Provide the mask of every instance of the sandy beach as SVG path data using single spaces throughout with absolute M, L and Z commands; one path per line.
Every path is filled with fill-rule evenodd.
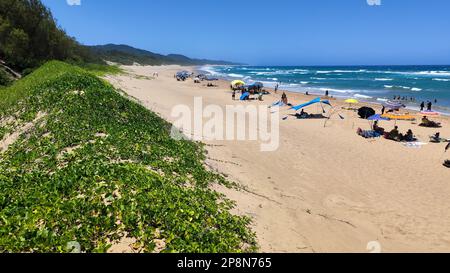
M 445 144 L 429 144 L 429 136 L 439 131 L 443 137 L 450 138 L 450 121 L 448 117 L 435 118 L 444 126 L 438 130 L 418 127 L 419 122 L 397 121 L 401 133 L 411 129 L 420 141 L 427 143 L 420 148 L 411 148 L 399 143 L 382 139 L 364 139 L 356 134 L 357 128 L 370 129 L 370 123 L 357 117 L 357 112 L 345 110 L 340 112 L 344 119 L 335 116 L 324 125 L 324 120 L 298 120 L 292 116 L 280 121 L 280 148 L 274 152 L 261 152 L 259 143 L 254 141 L 205 141 L 208 152 L 207 164 L 244 188 L 240 191 L 217 186 L 216 190 L 223 193 L 236 202 L 236 214 L 247 215 L 253 219 L 253 229 L 256 233 L 261 252 L 370 252 L 367 245 L 371 242 L 378 242 L 382 252 L 450 252 L 450 170 L 442 166 L 443 161 L 450 158 L 450 153 L 444 154 Z M 265 96 L 263 102 L 255 101 L 248 102 L 232 101 L 228 82 L 219 81 L 217 87 L 206 87 L 204 82 L 196 85 L 190 78 L 184 82 L 177 82 L 173 76 L 179 70 L 194 70 L 194 67 L 165 66 L 123 66 L 128 74 L 105 77 L 108 81 L 139 101 L 146 107 L 172 122 L 171 112 L 173 107 L 180 104 L 192 107 L 195 97 L 203 97 L 203 104 L 212 104 L 221 106 L 243 104 L 270 105 L 281 98 L 281 92 Z M 288 92 L 289 101 L 293 104 L 305 103 L 315 97 Z M 395 121 L 384 121 L 379 124 L 387 130 L 393 129 Z M 338 109 L 348 105 L 341 101 L 331 100 L 332 105 Z M 314 106 L 306 110 L 311 113 L 321 113 L 321 109 Z M 153 72 L 159 72 L 159 77 L 151 78 Z

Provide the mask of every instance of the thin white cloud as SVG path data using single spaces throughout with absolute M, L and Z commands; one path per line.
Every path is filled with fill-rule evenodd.
M 71 6 L 80 6 L 81 4 L 81 0 L 66 0 L 67 4 Z

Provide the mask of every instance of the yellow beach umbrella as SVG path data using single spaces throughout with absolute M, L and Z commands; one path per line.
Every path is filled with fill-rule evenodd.
M 354 99 L 348 99 L 344 102 L 351 104 L 357 104 L 360 102 L 358 100 Z
M 246 85 L 244 84 L 246 83 L 241 80 L 235 80 L 231 82 L 231 85 L 234 86 L 241 86 Z

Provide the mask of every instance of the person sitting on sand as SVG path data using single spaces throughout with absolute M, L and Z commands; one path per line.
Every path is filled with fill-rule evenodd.
M 435 143 L 440 143 L 441 141 L 442 140 L 440 136 L 440 132 L 437 132 L 436 134 L 430 137 L 430 142 Z
M 402 141 L 411 142 L 415 141 L 416 139 L 411 129 L 409 129 L 406 134 L 407 135 L 403 136 Z
M 397 141 L 401 140 L 401 136 L 402 137 L 400 133 L 399 134 L 398 126 L 395 126 L 393 130 L 392 130 L 388 133 L 385 134 L 385 138 L 388 139 L 392 140 Z
M 425 116 L 422 119 L 422 123 L 418 126 L 432 128 L 437 128 L 441 126 L 441 124 L 430 120 Z
M 236 97 L 236 92 L 237 91 L 233 90 L 232 95 L 232 100 L 234 101 Z
M 378 126 L 378 121 L 375 121 L 373 126 L 373 130 L 381 135 L 383 135 L 385 131 L 385 129 L 381 127 Z

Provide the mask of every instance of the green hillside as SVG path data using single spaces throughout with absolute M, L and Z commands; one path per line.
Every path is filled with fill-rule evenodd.
M 93 54 L 101 59 L 125 65 L 131 65 L 135 63 L 138 63 L 142 65 L 168 65 L 172 64 L 185 65 L 202 65 L 206 64 L 225 65 L 233 65 L 234 63 L 224 61 L 201 59 L 193 59 L 183 55 L 175 54 L 163 55 L 125 45 L 107 44 L 109 45 L 90 46 L 89 48 Z
M 105 252 L 113 245 L 127 237 L 133 241 L 133 251 L 150 252 L 243 252 L 255 250 L 254 234 L 249 230 L 249 218 L 231 215 L 229 211 L 234 205 L 223 196 L 209 189 L 210 183 L 225 183 L 223 177 L 204 168 L 205 151 L 200 144 L 187 141 L 176 141 L 170 137 L 171 125 L 143 107 L 125 97 L 110 85 L 86 70 L 53 60 L 10 87 L 0 90 L 0 252 L 69 252 L 68 243 L 74 241 L 80 244 L 83 252 Z

